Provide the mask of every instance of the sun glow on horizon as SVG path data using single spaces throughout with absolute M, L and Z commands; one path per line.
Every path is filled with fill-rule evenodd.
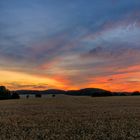
M 0 12 L 1 16 L 0 21 L 0 84 L 3 85 L 12 90 L 21 89 L 36 89 L 40 90 L 49 89 L 62 89 L 66 90 L 70 89 L 93 88 L 100 88 L 112 91 L 131 91 L 140 90 L 140 64 L 139 66 L 140 58 L 140 0 L 108 0 L 107 2 L 98 0 L 73 0 L 69 1 L 61 0 L 62 1 L 55 0 L 51 1 L 47 0 L 23 0 L 25 1 L 14 0 L 14 2 L 10 0 L 0 0 Z
M 56 79 L 46 78 L 45 76 L 45 78 L 37 76 L 31 75 L 24 73 L 20 72 L 10 71 L 0 70 L 0 84 L 4 85 L 13 90 L 20 89 L 43 89 L 47 88 L 46 89 L 50 87 L 50 88 L 53 87 L 60 88 L 64 88 L 63 82 L 62 84 L 61 82 L 54 80 Z
M 11 71 L 0 70 L 0 78 L 1 76 L 0 84 L 6 86 L 11 90 L 25 89 L 28 90 L 41 90 L 52 89 L 56 88 L 57 89 L 70 90 L 74 90 L 82 88 L 100 88 L 112 91 L 138 91 L 140 90 L 139 86 L 140 84 L 140 80 L 138 77 L 140 74 L 139 72 L 134 72 L 127 74 L 121 74 L 115 75 L 111 77 L 104 77 L 90 78 L 90 82 L 88 82 L 82 85 L 75 85 L 71 83 L 65 81 L 65 79 L 63 79 L 56 77 L 51 78 L 41 77 L 24 73 L 21 72 Z

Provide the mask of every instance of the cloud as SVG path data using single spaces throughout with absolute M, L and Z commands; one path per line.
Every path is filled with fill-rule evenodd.
M 25 87 L 30 88 L 32 87 L 37 88 L 38 80 L 43 78 L 55 80 L 55 82 L 47 87 L 56 87 L 56 82 L 60 88 L 77 88 L 92 85 L 92 84 L 100 86 L 100 83 L 108 85 L 108 82 L 113 82 L 115 80 L 102 82 L 101 77 L 107 79 L 115 79 L 111 77 L 120 74 L 124 75 L 128 73 L 127 68 L 131 69 L 133 67 L 137 66 L 140 59 L 139 57 L 140 53 L 140 43 L 139 39 L 140 33 L 140 23 L 139 25 L 140 17 L 139 11 L 140 1 L 128 1 L 128 0 L 112 2 L 112 0 L 108 2 L 99 1 L 95 0 L 94 3 L 92 0 L 84 1 L 79 0 L 66 2 L 64 1 L 59 2 L 55 0 L 50 2 L 41 0 L 19 2 L 14 0 L 15 3 L 9 1 L 0 1 L 0 11 L 1 15 L 0 24 L 0 70 L 4 71 L 19 72 L 23 74 L 31 75 L 31 77 L 26 76 L 37 82 L 34 84 L 18 83 L 14 81 L 11 81 L 11 87 Z M 138 67 L 135 71 L 136 73 L 139 69 Z M 43 87 L 45 87 L 45 83 L 42 83 Z M 33 77 L 37 77 L 36 81 Z M 126 77 L 122 78 L 126 80 Z M 121 86 L 121 79 L 120 84 Z
M 42 84 L 38 85 L 40 84 L 36 85 L 32 84 L 31 85 L 29 84 L 25 85 L 27 84 L 13 83 L 7 83 L 8 88 L 13 89 L 21 89 L 19 90 L 26 89 L 35 89 L 40 90 L 49 88 L 48 87 L 48 85 L 46 84 Z

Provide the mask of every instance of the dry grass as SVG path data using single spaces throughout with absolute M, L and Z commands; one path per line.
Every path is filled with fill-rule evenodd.
M 64 96 L 60 95 L 52 99 L 51 97 L 39 99 L 24 99 L 16 100 L 0 101 L 0 139 L 3 140 L 47 140 L 108 140 L 140 140 L 140 97 L 103 97 L 99 98 L 85 97 L 80 97 Z

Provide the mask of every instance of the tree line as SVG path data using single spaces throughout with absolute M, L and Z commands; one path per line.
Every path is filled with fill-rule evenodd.
M 0 86 L 0 100 L 11 99 L 19 99 L 20 97 L 18 93 L 17 92 L 8 90 L 5 86 Z

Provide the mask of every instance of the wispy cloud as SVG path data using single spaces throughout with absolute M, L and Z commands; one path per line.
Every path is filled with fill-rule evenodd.
M 18 0 L 11 1 L 9 0 L 6 1 L 2 0 L 0 3 L 0 16 L 1 14 L 0 23 L 0 73 L 10 71 L 12 75 L 14 72 L 21 73 L 17 83 L 14 79 L 10 81 L 10 87 L 35 88 L 41 87 L 40 83 L 37 82 L 39 79 L 43 81 L 42 88 L 60 87 L 61 88 L 79 88 L 87 86 L 95 86 L 109 88 L 110 83 L 114 84 L 110 90 L 120 88 L 117 84 L 121 86 L 122 82 L 127 84 L 133 83 L 130 79 L 136 79 L 136 75 L 140 79 L 138 72 L 140 68 L 138 67 L 140 59 L 139 57 L 140 53 L 140 43 L 139 39 L 140 33 L 140 12 L 139 8 L 140 4 L 139 0 L 132 1 L 130 0 L 118 1 L 110 0 L 107 2 L 95 0 L 95 1 L 90 0 L 84 1 L 79 0 L 75 1 L 73 0 L 68 2 L 63 0 L 59 2 L 55 0 L 51 1 L 47 0 L 35 0 L 19 2 Z M 21 83 L 21 79 L 25 73 L 30 83 Z M 138 68 L 134 70 L 132 75 L 130 74 L 129 80 L 125 75 L 128 76 L 129 70 L 135 67 Z M 35 81 L 36 83 L 32 85 L 31 81 Z M 48 80 L 52 80 L 48 86 Z M 118 75 L 123 75 L 120 79 L 116 76 L 121 77 Z M 117 78 L 116 82 L 115 82 L 114 78 Z M 45 77 L 47 80 L 44 82 Z M 8 81 L 4 82 L 8 84 Z M 34 79 L 36 76 L 37 80 Z M 107 80 L 112 79 L 114 80 Z

